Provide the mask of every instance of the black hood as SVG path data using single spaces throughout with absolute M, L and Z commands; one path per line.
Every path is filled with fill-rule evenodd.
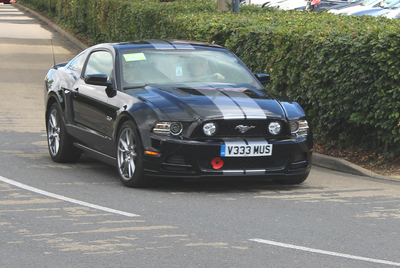
M 286 115 L 279 101 L 256 89 L 249 87 L 243 87 L 236 85 L 225 84 L 216 86 L 211 86 L 198 84 L 190 87 L 186 85 L 170 87 L 166 86 L 158 87 L 147 86 L 135 94 L 144 101 L 150 102 L 166 114 L 168 114 L 171 120 L 175 120 L 190 121 L 200 119 L 264 119 L 268 118 L 272 119 L 284 119 Z

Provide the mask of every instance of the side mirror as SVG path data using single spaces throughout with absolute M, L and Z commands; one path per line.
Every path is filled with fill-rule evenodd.
M 260 83 L 264 85 L 265 84 L 269 83 L 270 82 L 270 78 L 269 74 L 264 74 L 256 73 L 254 74 L 257 79 L 258 79 Z
M 104 74 L 90 74 L 92 75 L 87 75 L 84 80 L 87 84 L 102 86 L 106 86 L 107 88 L 112 87 L 112 83 L 109 79 L 108 81 L 108 76 Z

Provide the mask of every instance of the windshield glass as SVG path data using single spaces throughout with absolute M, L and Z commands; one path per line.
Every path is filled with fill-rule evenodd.
M 384 8 L 388 8 L 388 9 L 393 7 L 397 5 L 400 1 L 400 0 L 396 0 L 392 1 L 385 1 L 383 2 L 389 4 Z
M 198 50 L 186 50 L 156 51 L 152 50 L 140 52 L 135 51 L 127 52 L 125 50 L 121 56 L 122 82 L 124 88 L 140 84 L 152 84 L 191 83 L 195 82 L 220 83 L 250 84 L 256 87 L 260 87 L 258 83 L 247 69 L 233 54 L 226 52 L 222 52 Z
M 366 6 L 371 5 L 375 5 L 373 4 L 379 3 L 382 1 L 380 0 L 366 0 L 368 1 L 364 1 L 362 5 Z

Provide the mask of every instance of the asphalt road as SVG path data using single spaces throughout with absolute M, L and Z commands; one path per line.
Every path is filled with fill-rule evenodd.
M 400 267 L 400 237 L 398 229 L 400 221 L 400 183 L 369 178 L 314 167 L 306 182 L 297 186 L 281 186 L 266 182 L 186 183 L 161 182 L 148 189 L 132 189 L 122 186 L 114 168 L 84 156 L 77 164 L 53 164 L 47 152 L 44 113 L 44 76 L 53 63 L 52 38 L 57 62 L 70 60 L 80 49 L 42 21 L 9 5 L 0 5 L 0 263 L 0 267 L 228 267 Z

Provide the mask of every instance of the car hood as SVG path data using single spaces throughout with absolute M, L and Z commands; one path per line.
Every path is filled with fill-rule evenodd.
M 291 110 L 296 110 L 299 106 L 283 103 L 265 93 L 250 87 L 226 84 L 209 86 L 209 85 L 198 85 L 193 86 L 183 85 L 152 87 L 154 86 L 147 86 L 136 92 L 137 97 L 153 106 L 164 113 L 171 120 L 180 120 L 185 121 L 219 119 L 285 119 L 287 108 Z M 304 113 L 302 111 L 297 111 L 298 115 Z

